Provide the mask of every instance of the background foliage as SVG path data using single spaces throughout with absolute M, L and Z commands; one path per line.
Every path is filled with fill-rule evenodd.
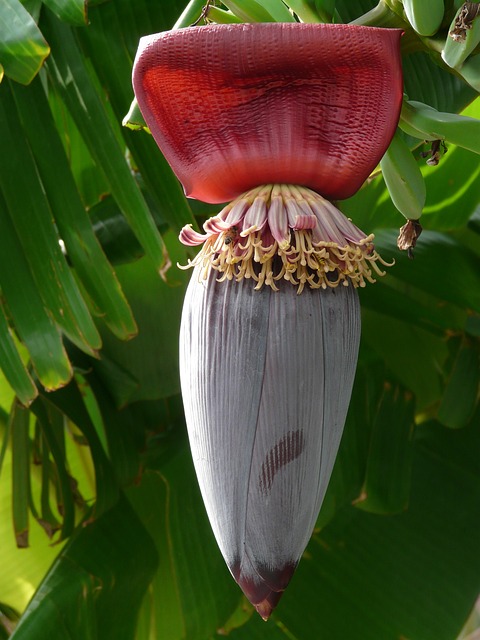
M 0 140 L 0 427 L 2 434 L 0 491 L 2 566 L 0 577 L 0 638 L 32 639 L 129 639 L 208 640 L 228 634 L 232 639 L 337 640 L 451 640 L 475 627 L 475 612 L 467 623 L 480 591 L 479 355 L 480 351 L 480 165 L 476 154 L 451 145 L 438 167 L 429 167 L 416 151 L 428 187 L 422 234 L 412 261 L 396 249 L 397 230 L 404 222 L 391 203 L 380 174 L 341 207 L 363 230 L 376 232 L 378 250 L 397 263 L 380 282 L 361 291 L 363 335 L 356 381 L 341 449 L 315 534 L 277 611 L 266 625 L 252 610 L 229 575 L 213 539 L 197 487 L 186 440 L 178 380 L 177 334 L 187 274 L 172 266 L 187 259 L 175 236 L 183 225 L 213 212 L 212 207 L 185 200 L 180 187 L 150 136 L 119 126 L 132 101 L 131 70 L 139 36 L 171 28 L 184 8 L 182 0 L 165 3 L 148 0 L 89 1 L 88 12 L 84 0 L 4 0 L 0 10 Z M 380 3 L 385 16 L 406 29 L 403 46 L 406 93 L 443 111 L 480 113 L 475 91 L 443 66 L 433 42 L 419 40 L 402 20 L 398 2 Z M 351 21 L 375 6 L 368 0 L 335 3 L 342 20 Z M 443 38 L 455 9 L 447 0 Z M 331 2 L 311 3 L 316 10 L 335 5 Z

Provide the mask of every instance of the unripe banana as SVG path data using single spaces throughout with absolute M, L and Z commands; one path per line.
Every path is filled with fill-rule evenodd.
M 460 68 L 466 59 L 480 42 L 480 3 L 476 2 L 465 2 L 460 8 L 450 26 L 447 39 L 442 52 L 442 58 L 446 64 L 452 68 Z
M 459 72 L 464 79 L 471 86 L 478 92 L 480 92 L 480 54 L 478 54 L 468 58 L 462 66 Z
M 421 36 L 430 36 L 437 32 L 441 25 L 444 13 L 444 0 L 403 0 L 403 4 L 406 16 L 414 30 Z
M 480 155 L 480 120 L 451 113 L 440 112 L 433 108 L 420 102 L 404 100 L 400 120 L 400 128 L 410 135 L 426 140 L 444 140 Z
M 381 160 L 380 165 L 387 188 L 394 205 L 408 220 L 416 220 L 420 218 L 426 200 L 426 189 L 424 179 L 416 160 L 405 142 L 397 130 L 392 142 Z
M 281 0 L 262 0 L 262 3 L 255 0 L 224 0 L 223 4 L 237 17 L 246 22 L 293 22 L 294 18 L 285 5 Z

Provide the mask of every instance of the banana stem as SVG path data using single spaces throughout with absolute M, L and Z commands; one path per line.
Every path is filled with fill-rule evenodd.
M 295 12 L 302 22 L 309 23 L 313 23 L 330 22 L 330 18 L 325 19 L 325 16 L 317 9 L 311 6 L 308 0 L 286 0 L 286 4 L 290 7 L 291 10 Z
M 225 24 L 242 23 L 241 19 L 239 18 L 229 11 L 226 11 L 210 4 L 206 16 L 214 22 L 218 24 Z
M 206 3 L 206 0 L 190 0 L 190 1 L 174 25 L 172 29 L 178 29 L 190 26 L 193 23 L 200 17 L 203 11 L 203 8 Z
M 403 28 L 406 26 L 404 21 L 388 7 L 384 0 L 380 0 L 377 6 L 350 23 L 355 25 L 366 26 L 386 27 L 387 28 L 398 27 Z
M 404 55 L 420 51 L 428 50 L 428 44 L 415 33 L 409 24 L 404 19 L 403 14 L 397 13 L 397 9 L 401 11 L 401 6 L 397 1 L 396 3 L 391 0 L 380 0 L 377 6 L 371 10 L 350 23 L 350 24 L 388 28 L 400 28 L 404 30 L 404 35 L 402 39 L 402 52 Z

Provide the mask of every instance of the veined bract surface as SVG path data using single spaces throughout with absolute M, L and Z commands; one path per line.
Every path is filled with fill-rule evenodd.
M 318 291 L 307 289 L 299 296 L 291 283 L 282 282 L 277 293 L 266 286 L 256 292 L 248 280 L 217 282 L 214 270 L 206 281 L 200 280 L 197 266 L 186 294 L 180 340 L 181 383 L 192 454 L 203 497 L 216 539 L 232 574 L 263 617 L 267 618 L 287 585 L 310 537 L 327 487 L 341 437 L 354 378 L 360 334 L 360 316 L 357 292 L 353 286 Z

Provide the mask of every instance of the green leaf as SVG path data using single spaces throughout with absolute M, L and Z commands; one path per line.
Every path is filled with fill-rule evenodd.
M 205 514 L 186 441 L 184 439 L 178 451 L 156 470 L 145 474 L 140 485 L 129 490 L 128 497 L 157 544 L 160 560 L 159 570 L 144 604 L 144 615 L 150 610 L 156 613 L 150 620 L 149 631 L 151 637 L 178 640 L 186 638 L 206 638 L 226 621 L 241 598 L 241 593 L 231 577 L 216 544 Z M 167 548 L 170 556 L 164 554 Z
M 424 331 L 413 324 L 385 316 L 380 312 L 363 309 L 362 314 L 363 323 L 362 332 L 362 338 L 369 347 L 381 360 L 385 362 L 390 370 L 401 383 L 416 395 L 419 409 L 423 409 L 438 401 L 441 395 L 441 382 L 438 369 L 446 360 L 448 353 L 443 337 Z
M 23 6 L 20 0 L 2 0 L 2 6 L 0 10 L 0 65 L 7 76 L 20 83 L 27 84 L 35 77 L 50 51 L 49 45 L 45 40 L 32 17 Z
M 442 158 L 438 167 L 426 167 L 423 171 L 426 179 L 427 189 L 427 202 L 423 213 L 422 222 L 426 227 L 441 231 L 459 228 L 466 224 L 479 203 L 478 185 L 480 177 L 480 166 L 472 152 L 452 145 L 448 145 L 448 152 Z
M 47 575 L 20 621 L 14 633 L 15 640 L 43 640 L 46 636 L 53 640 L 98 640 L 111 637 L 117 640 L 131 640 L 134 635 L 141 600 L 155 572 L 159 560 L 152 540 L 126 500 L 122 498 L 117 505 L 91 524 L 78 530 L 76 534 L 66 545 Z
M 159 7 L 153 20 L 148 13 L 148 6 L 144 7 L 142 3 L 137 2 L 134 6 L 125 2 L 112 2 L 91 13 L 92 26 L 78 34 L 84 47 L 92 59 L 103 61 L 98 67 L 99 78 L 108 92 L 117 121 L 121 122 L 132 98 L 132 63 L 140 35 L 165 29 L 169 22 L 169 14 L 172 10 L 171 3 Z M 151 135 L 124 129 L 123 134 L 136 166 L 153 200 L 156 208 L 167 222 L 176 230 L 189 223 L 195 223 L 192 213 L 178 181 L 158 148 Z M 107 38 L 110 44 L 107 49 L 104 43 Z
M 12 86 L 15 101 L 49 201 L 56 223 L 70 259 L 87 291 L 110 330 L 121 339 L 126 339 L 136 333 L 136 326 L 133 317 L 114 272 L 101 249 L 75 185 L 41 82 L 37 79 L 27 88 Z
M 478 275 L 480 267 L 480 259 L 469 250 L 453 238 L 441 233 L 426 230 L 422 233 L 415 249 L 415 260 L 409 260 L 405 252 L 401 252 L 396 249 L 396 233 L 392 231 L 380 231 L 377 235 L 375 241 L 376 249 L 386 258 L 395 257 L 395 265 L 392 269 L 395 277 L 441 299 L 461 307 L 466 307 L 480 313 L 480 289 L 478 285 Z
M 392 267 L 387 278 L 379 278 L 374 287 L 366 287 L 359 292 L 362 308 L 377 311 L 394 319 L 400 320 L 432 333 L 438 336 L 443 336 L 447 332 L 464 330 L 469 317 L 466 310 L 450 305 L 445 305 L 444 301 L 394 277 L 396 267 Z
M 8 208 L 8 212 L 42 298 L 57 323 L 78 346 L 91 353 L 100 346 L 100 338 L 89 312 L 60 248 L 57 234 L 51 219 L 51 211 L 38 175 L 37 169 L 18 117 L 10 88 L 7 83 L 2 83 L 0 90 L 0 135 L 3 141 L 3 152 L 0 157 L 0 185 Z
M 90 217 L 96 236 L 109 260 L 114 265 L 120 265 L 126 263 L 134 262 L 144 255 L 144 251 L 138 240 L 129 226 L 118 205 L 111 196 L 107 196 L 88 210 Z
M 45 388 L 50 390 L 66 384 L 71 377 L 72 370 L 63 345 L 59 331 L 45 310 L 34 280 L 8 215 L 0 192 L 0 208 L 3 212 L 0 216 L 0 286 L 8 309 L 7 316 L 11 316 L 19 336 L 26 346 L 30 354 L 33 367 Z M 10 267 L 15 264 L 15 270 Z
M 48 402 L 39 397 L 32 405 L 32 410 L 38 419 L 41 429 L 42 435 L 48 448 L 52 455 L 55 464 L 58 487 L 58 494 L 57 499 L 59 510 L 62 515 L 61 540 L 65 539 L 73 533 L 75 524 L 75 508 L 72 487 L 72 479 L 67 469 L 67 463 L 64 450 L 63 451 L 55 433 L 54 418 L 54 412 Z
M 133 389 L 128 401 L 151 400 L 169 396 L 179 391 L 178 352 L 178 334 L 186 284 L 190 276 L 189 272 L 179 270 L 175 263 L 185 264 L 186 258 L 184 249 L 173 234 L 170 232 L 164 236 L 173 263 L 167 273 L 173 282 L 168 285 L 159 275 L 151 261 L 146 257 L 134 263 L 117 267 L 117 274 L 129 299 L 139 327 L 139 335 L 127 343 L 121 342 L 100 329 L 104 345 L 103 351 L 109 359 L 131 375 L 138 381 L 138 387 Z M 104 372 L 97 370 L 100 377 L 104 379 Z
M 434 59 L 436 54 L 419 52 L 403 57 L 402 62 L 405 81 L 405 91 L 409 99 L 425 103 L 440 111 L 459 113 L 479 94 L 467 84 L 454 75 L 437 64 Z
M 438 420 L 443 424 L 451 428 L 458 428 L 465 427 L 471 419 L 477 404 L 480 379 L 480 361 L 478 344 L 465 340 L 460 345 L 448 380 L 446 384 L 441 403 L 438 410 Z
M 114 505 L 118 499 L 119 492 L 118 485 L 113 470 L 102 442 L 105 441 L 104 425 L 101 421 L 101 416 L 94 420 L 87 409 L 83 396 L 74 380 L 71 384 L 47 396 L 42 394 L 42 403 L 47 406 L 51 403 L 76 425 L 85 437 L 90 449 L 95 472 L 96 501 L 95 508 L 95 516 L 100 515 Z M 37 408 L 34 403 L 33 409 Z
M 51 490 L 53 485 L 57 484 L 58 474 L 56 464 L 52 462 L 47 440 L 42 433 L 41 437 L 40 450 L 41 480 L 40 515 L 38 522 L 43 527 L 50 539 L 57 531 L 61 529 L 61 524 L 54 513 L 51 506 Z M 63 436 L 64 423 L 63 416 L 57 413 L 55 417 L 57 423 L 54 427 L 54 431 L 59 431 L 58 427 L 60 427 Z M 36 427 L 40 435 L 40 424 L 37 422 Z M 60 494 L 60 487 L 55 487 L 57 490 L 57 495 Z
M 2 601 L 7 603 L 20 611 L 24 609 L 33 594 L 36 587 L 45 574 L 50 564 L 61 549 L 61 545 L 51 546 L 51 542 L 36 521 L 32 519 L 29 529 L 29 547 L 20 549 L 16 545 L 12 523 L 12 461 L 10 448 L 5 459 L 0 486 L 0 538 L 2 542 L 2 570 L 0 574 L 0 589 Z M 38 479 L 34 474 L 31 479 L 33 488 L 38 489 Z
M 86 0 L 43 0 L 44 4 L 61 20 L 73 25 L 82 26 L 86 24 L 87 20 L 87 5 Z
M 355 503 L 357 507 L 369 512 L 389 514 L 401 512 L 407 508 L 410 493 L 412 460 L 413 456 L 414 402 L 411 392 L 407 392 L 401 385 L 386 382 L 374 417 L 367 463 L 366 477 L 360 497 Z
M 103 97 L 97 92 L 96 81 L 92 82 L 91 75 L 93 71 L 87 67 L 71 29 L 46 15 L 46 32 L 55 54 L 49 59 L 48 66 L 50 77 L 70 112 L 96 163 L 100 165 L 109 182 L 113 195 L 140 242 L 157 267 L 161 267 L 165 259 L 163 242 L 157 230 L 149 210 L 124 158 L 124 151 L 120 145 L 120 129 L 114 130 L 106 109 Z M 102 143 L 97 143 L 100 131 Z
M 94 371 L 85 377 L 93 393 L 102 417 L 108 446 L 109 459 L 113 468 L 117 482 L 121 487 L 125 487 L 137 481 L 142 472 L 139 452 L 145 448 L 145 430 L 148 428 L 144 420 L 140 421 L 130 407 L 125 407 L 123 402 L 118 409 L 113 400 L 110 388 L 115 386 L 115 392 L 119 389 L 118 375 L 110 377 L 109 386 L 101 382 L 107 378 L 99 376 L 99 363 L 95 362 Z M 132 429 L 132 425 L 137 425 L 137 429 Z
M 29 427 L 30 415 L 28 410 L 15 401 L 10 415 L 12 446 L 12 501 L 14 530 L 18 548 L 28 547 L 29 521 L 28 515 L 29 509 L 30 479 L 30 454 Z
M 0 306 L 0 365 L 6 378 L 18 396 L 23 405 L 27 405 L 36 397 L 38 391 L 30 375 L 24 365 L 16 347 L 6 320 L 3 309 Z

